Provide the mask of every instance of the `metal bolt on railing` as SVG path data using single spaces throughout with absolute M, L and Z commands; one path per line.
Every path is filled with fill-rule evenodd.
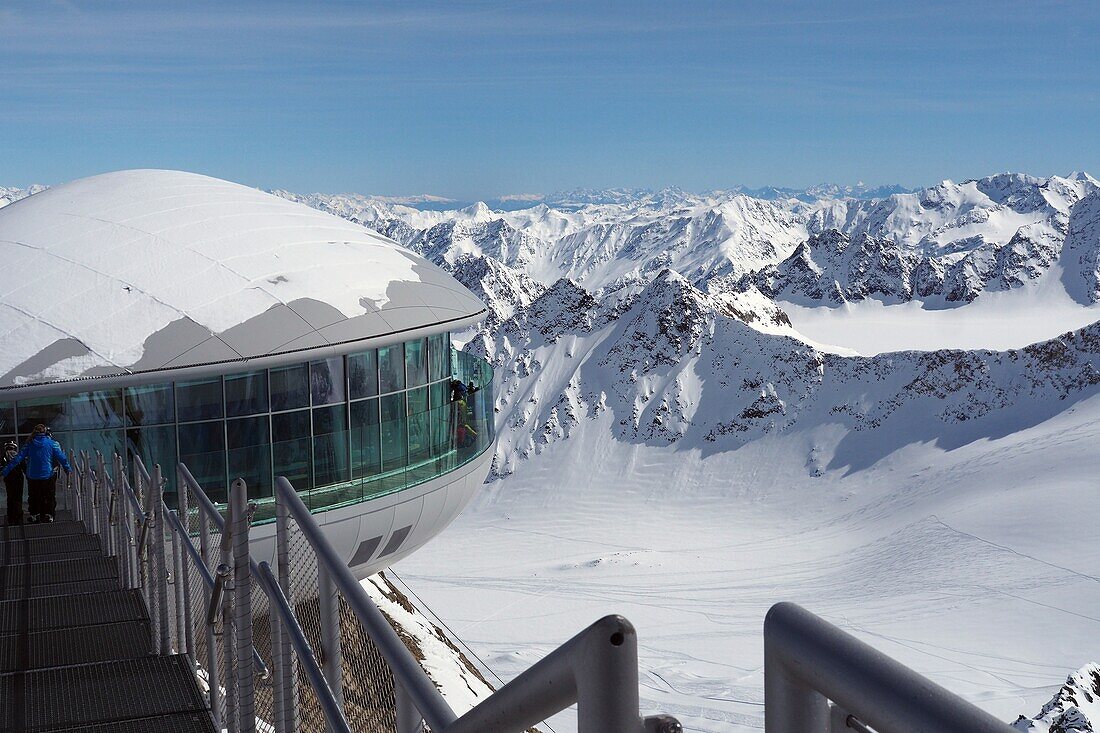
M 221 617 L 223 596 L 226 584 L 231 573 L 231 569 L 228 564 L 222 563 L 216 569 L 214 580 L 214 585 L 210 599 L 207 616 L 207 623 L 209 626 L 216 627 L 220 621 Z

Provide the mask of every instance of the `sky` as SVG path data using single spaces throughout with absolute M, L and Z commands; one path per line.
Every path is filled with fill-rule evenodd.
M 144 167 L 187 169 L 268 189 L 407 195 L 428 193 L 466 200 L 579 188 L 676 186 L 697 191 L 744 185 L 807 186 L 823 182 L 918 185 L 972 178 L 1008 170 L 1045 175 L 1100 169 L 1100 3 L 1001 0 L 997 2 L 520 2 L 167 2 L 0 0 L 0 185 L 54 184 L 109 170 Z

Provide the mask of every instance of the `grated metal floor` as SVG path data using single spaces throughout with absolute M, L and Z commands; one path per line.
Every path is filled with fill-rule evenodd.
M 29 560 L 65 559 L 65 556 L 89 556 L 101 554 L 101 545 L 96 536 L 74 534 L 57 536 L 30 538 L 19 538 L 0 540 L 0 564 L 9 564 Z M 50 557 L 56 555 L 60 557 Z
M 10 672 L 148 657 L 151 645 L 149 623 L 143 619 L 125 622 L 51 629 L 42 631 L 7 634 L 0 636 L 0 674 Z
M 120 589 L 115 558 L 104 557 L 98 538 L 86 534 L 82 522 L 60 521 L 47 525 L 0 526 L 0 733 L 56 733 L 82 731 L 90 733 L 215 733 L 188 661 L 184 656 L 149 656 L 150 631 L 146 605 L 139 591 Z
M 146 619 L 146 611 L 139 590 L 114 590 L 105 592 L 4 601 L 0 602 L 0 635 L 24 631 L 35 631 L 72 626 L 84 626 Z
M 117 578 L 117 564 L 115 559 L 101 556 L 62 560 L 34 561 L 24 564 L 11 564 L 0 567 L 0 593 L 9 588 L 22 588 L 26 586 L 51 585 L 89 580 Z
M 129 733 L 209 733 L 213 730 L 207 712 L 200 713 L 183 713 L 167 716 L 161 716 L 102 724 L 60 729 L 53 729 L 51 733 Z
M 200 713 L 206 708 L 197 688 L 189 664 L 184 657 L 174 655 L 31 671 L 0 675 L 0 699 L 10 701 L 0 712 L 0 730 L 22 730 L 28 733 L 179 713 Z

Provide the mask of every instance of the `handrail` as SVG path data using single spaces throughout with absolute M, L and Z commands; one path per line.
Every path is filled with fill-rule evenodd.
M 444 731 L 455 721 L 456 716 L 428 676 L 412 656 L 381 611 L 373 604 L 346 564 L 325 539 L 315 520 L 288 480 L 280 475 L 275 482 L 277 495 L 285 504 L 318 558 L 330 575 L 346 601 L 365 628 L 396 677 L 400 680 L 419 711 L 434 731 Z
M 800 733 L 830 730 L 830 701 L 879 733 L 913 733 L 917 731 L 936 731 L 940 733 L 1011 733 L 1013 729 L 989 714 L 796 604 L 784 602 L 772 606 L 764 621 L 765 674 L 765 733 Z
M 299 661 L 303 666 L 305 673 L 318 697 L 325 719 L 331 733 L 353 733 L 340 706 L 326 680 L 306 637 L 277 581 L 274 577 L 267 561 L 259 563 L 257 577 L 277 613 L 284 630 L 288 632 L 290 640 Z
M 225 530 L 226 522 L 206 495 L 185 465 L 181 463 L 177 464 L 191 492 L 199 501 L 198 511 L 203 511 L 213 520 L 218 531 L 222 534 L 223 542 L 227 539 L 228 535 Z M 175 518 L 176 526 L 187 550 L 194 563 L 202 569 L 202 577 L 212 591 L 217 590 L 217 578 L 211 574 L 202 559 L 199 550 L 195 548 L 189 534 L 182 525 L 182 519 L 168 511 Z M 271 673 L 269 668 L 258 651 L 253 646 L 253 662 L 256 667 L 257 673 L 262 679 L 268 679 Z M 255 561 L 250 561 L 251 573 L 256 574 L 258 570 Z M 138 466 L 144 473 L 144 467 L 138 458 Z

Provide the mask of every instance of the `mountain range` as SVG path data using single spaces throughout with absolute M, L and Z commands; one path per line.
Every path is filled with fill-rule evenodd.
M 870 626 L 910 664 L 928 660 L 903 656 L 1003 611 L 996 635 L 935 648 L 950 687 L 967 670 L 990 670 L 970 696 L 998 693 L 1003 717 L 1040 711 L 1014 725 L 1027 733 L 1093 732 L 1095 667 L 1085 667 L 1060 688 L 1051 682 L 1091 660 L 1071 641 L 1087 635 L 1095 578 L 1075 569 L 1098 560 L 1087 530 L 1100 518 L 1092 497 L 1092 454 L 1082 447 L 1100 422 L 1100 184 L 1086 173 L 1047 177 L 1005 173 L 918 189 L 824 186 L 806 190 L 738 188 L 699 194 L 676 190 L 589 190 L 466 204 L 441 199 L 274 192 L 377 230 L 447 269 L 489 306 L 485 323 L 455 338 L 495 366 L 498 439 L 486 496 L 435 546 L 411 561 L 414 578 L 457 612 L 472 585 L 499 601 L 494 636 L 481 640 L 500 670 L 515 673 L 553 646 L 532 641 L 526 618 L 570 618 L 576 588 L 633 607 L 644 623 L 652 605 L 670 604 L 686 628 L 671 641 L 660 637 L 645 653 L 647 699 L 705 731 L 758 728 L 756 646 L 729 646 L 731 630 L 754 640 L 767 603 L 802 593 L 863 631 Z M 1003 314 L 1004 343 L 879 349 L 819 337 L 806 314 L 850 324 L 867 313 L 904 337 L 916 319 L 950 316 L 958 323 L 984 311 Z M 637 532 L 657 524 L 681 528 L 686 544 L 636 543 Z M 1024 634 L 1016 623 L 1039 605 L 1061 620 Z M 1041 338 L 1012 338 L 1025 309 L 1043 323 Z M 734 653 L 751 656 L 746 671 L 716 690 Z M 533 608 L 511 597 L 529 582 Z M 0 206 L 29 193 L 0 189 Z M 504 569 L 490 560 L 503 552 L 518 561 Z M 1007 665 L 1024 681 L 1007 683 Z M 653 629 L 671 623 L 658 614 Z
M 613 462 L 633 488 L 623 490 L 643 506 L 659 501 L 667 517 L 673 495 L 688 506 L 756 494 L 760 478 L 753 467 L 749 487 L 733 489 L 725 477 L 742 474 L 761 451 L 788 482 L 844 497 L 856 486 L 890 486 L 888 498 L 872 499 L 849 515 L 811 525 L 815 534 L 837 522 L 892 548 L 884 555 L 873 542 L 837 563 L 863 565 L 871 586 L 884 588 L 879 615 L 902 612 L 888 599 L 908 597 L 906 614 L 925 606 L 933 637 L 951 633 L 938 624 L 931 587 L 913 597 L 892 588 L 898 558 L 923 554 L 930 540 L 924 528 L 963 521 L 941 502 L 964 501 L 968 491 L 927 486 L 910 497 L 890 468 L 915 450 L 927 461 L 977 452 L 1040 431 L 1080 408 L 1090 415 L 1100 389 L 1100 294 L 1100 182 L 1084 172 L 1044 178 L 1010 173 L 911 191 L 885 191 L 865 198 L 839 189 L 804 197 L 790 192 L 584 192 L 507 211 L 480 202 L 452 211 L 428 211 L 391 203 L 317 194 L 293 197 L 382 232 L 449 270 L 490 307 L 483 326 L 462 336 L 467 349 L 488 359 L 497 371 L 496 409 L 500 434 L 490 479 L 501 485 L 469 521 L 477 535 L 501 532 L 519 556 L 539 549 L 517 544 L 515 517 L 549 512 L 555 501 L 612 511 L 616 492 L 574 467 Z M 913 313 L 1002 311 L 1008 332 L 1022 302 L 1030 311 L 1048 312 L 1045 337 L 1004 348 L 910 348 L 863 356 L 842 343 L 819 343 L 792 314 L 835 312 L 840 319 L 870 305 L 904 332 Z M 1088 678 L 1082 671 L 1033 718 L 1020 718 L 1015 727 L 1033 733 L 1091 732 Z M 722 706 L 692 672 L 662 704 L 708 731 L 716 719 L 753 729 L 756 718 Z M 955 569 L 938 582 L 963 583 L 971 551 L 934 541 L 940 549 L 907 572 L 923 575 L 931 565 Z M 1050 588 L 1035 567 L 1006 568 L 985 582 L 1007 590 L 1015 583 Z M 1003 528 L 982 536 L 988 542 L 1018 544 L 1019 519 L 1005 508 Z M 678 487 L 665 497 L 639 489 L 652 483 L 643 465 Z M 535 565 L 550 576 L 543 585 L 567 596 L 573 583 L 554 585 L 554 576 L 578 572 L 572 564 L 557 570 Z M 681 668 L 660 654 L 649 661 L 661 681 Z M 686 565 L 693 596 L 709 583 L 696 562 Z M 883 529 L 893 512 L 916 512 L 907 530 Z M 593 559 L 591 568 L 621 568 L 618 551 Z M 712 506 L 710 511 L 737 526 L 736 511 Z M 753 500 L 785 506 L 787 492 Z M 973 497 L 995 490 L 981 481 L 969 491 Z M 1062 548 L 1082 548 L 1066 528 Z M 742 542 L 751 548 L 755 532 L 740 526 Z M 786 593 L 816 582 L 818 569 Z M 1076 321 L 1062 323 L 1067 306 L 1076 309 Z M 602 534 L 575 540 L 578 550 Z M 751 700 L 751 684 L 733 697 Z M 524 531 L 546 531 L 547 518 Z M 761 578 L 771 599 L 780 591 Z M 1066 666 L 1090 661 L 1069 656 Z

